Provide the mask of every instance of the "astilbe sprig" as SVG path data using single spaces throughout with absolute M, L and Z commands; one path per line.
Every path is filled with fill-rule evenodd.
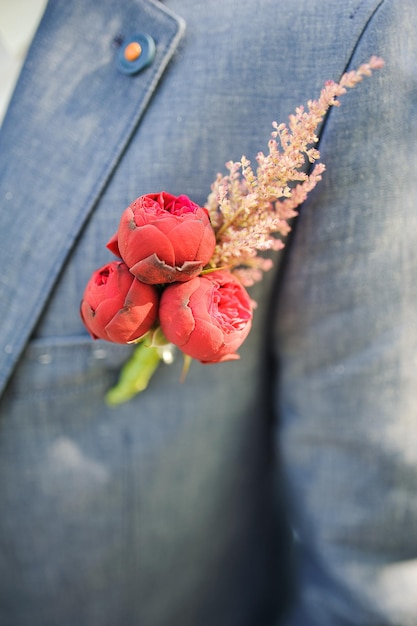
M 307 108 L 298 107 L 289 118 L 288 124 L 274 122 L 267 154 L 260 152 L 257 156 L 257 169 L 253 169 L 249 160 L 244 155 L 239 162 L 229 162 L 225 165 L 229 173 L 225 175 L 219 174 L 213 184 L 206 204 L 216 236 L 216 247 L 210 262 L 211 268 L 226 267 L 233 271 L 245 286 L 249 286 L 262 278 L 263 273 L 272 267 L 272 261 L 261 254 L 268 250 L 278 250 L 284 246 L 282 239 L 292 230 L 289 221 L 297 215 L 297 209 L 320 180 L 325 169 L 324 163 L 315 163 L 321 156 L 316 146 L 318 139 L 318 130 L 331 106 L 339 106 L 339 98 L 364 78 L 383 66 L 383 60 L 373 56 L 369 62 L 361 65 L 358 69 L 345 73 L 339 82 L 328 81 L 323 88 L 318 99 L 307 101 Z

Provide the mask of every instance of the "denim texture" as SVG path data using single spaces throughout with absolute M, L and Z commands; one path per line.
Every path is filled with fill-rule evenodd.
M 0 133 L 0 260 L 6 270 L 0 277 L 0 373 L 6 387 L 0 407 L 0 626 L 195 626 L 267 626 L 279 624 L 292 587 L 292 549 L 286 517 L 295 533 L 301 586 L 292 623 L 298 626 L 416 624 L 415 594 L 398 595 L 414 582 L 417 471 L 414 386 L 416 342 L 415 299 L 415 72 L 416 10 L 411 1 L 207 1 L 198 6 L 191 0 L 112 2 L 50 0 Z M 276 270 L 251 292 L 258 303 L 253 330 L 235 362 L 206 367 L 194 362 L 184 385 L 179 384 L 181 360 L 160 368 L 145 393 L 115 410 L 105 406 L 103 397 L 131 348 L 90 341 L 79 319 L 78 304 L 90 273 L 112 257 L 104 245 L 116 229 L 121 212 L 139 194 L 165 190 L 204 203 L 216 174 L 226 161 L 265 150 L 273 120 L 284 121 L 295 107 L 318 95 L 323 82 L 368 59 L 372 53 L 386 57 L 386 69 L 344 97 L 341 110 L 332 111 L 324 126 L 321 147 L 327 171 L 319 189 L 304 206 L 288 247 L 276 260 Z M 149 32 L 156 41 L 157 55 L 152 65 L 137 76 L 125 76 L 116 69 L 117 41 L 137 31 Z
M 381 2 L 358 42 L 351 64 L 356 67 L 367 51 L 376 51 L 385 58 L 386 67 L 380 74 L 343 98 L 342 109 L 330 113 L 320 142 L 322 158 L 329 166 L 322 183 L 304 207 L 297 225 L 282 279 L 275 324 L 275 350 L 280 363 L 280 376 L 275 388 L 276 403 L 282 416 L 280 438 L 294 511 L 297 545 L 301 558 L 302 588 L 299 613 L 290 624 L 322 626 L 368 624 L 412 626 L 417 620 L 417 544 L 417 284 L 414 278 L 417 266 L 417 185 L 415 147 L 417 114 L 416 29 L 417 8 L 414 3 Z

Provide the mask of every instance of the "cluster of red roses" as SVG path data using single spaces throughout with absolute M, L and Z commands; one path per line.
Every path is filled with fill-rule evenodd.
M 213 255 L 216 239 L 207 210 L 197 205 L 184 195 L 176 197 L 165 192 L 138 197 L 123 213 L 117 232 L 106 246 L 121 260 L 111 262 L 94 272 L 86 286 L 81 305 L 81 317 L 92 337 L 119 343 L 134 342 L 159 326 L 168 341 L 179 347 L 184 354 L 206 363 L 237 359 L 236 351 L 248 335 L 251 327 L 252 309 L 249 296 L 239 281 L 227 269 L 203 272 Z

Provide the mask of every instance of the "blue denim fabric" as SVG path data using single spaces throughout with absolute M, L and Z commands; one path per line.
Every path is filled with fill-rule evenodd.
M 282 476 L 286 479 L 291 518 L 306 574 L 302 579 L 297 626 L 416 623 L 413 593 L 398 603 L 395 595 L 411 581 L 416 512 L 413 491 L 416 473 L 413 438 L 413 338 L 414 162 L 408 158 L 415 144 L 414 79 L 415 8 L 408 1 L 241 1 L 237 2 L 169 0 L 162 5 L 146 0 L 132 2 L 51 0 L 0 134 L 1 264 L 8 269 L 0 278 L 2 378 L 26 345 L 0 403 L 0 626 L 13 626 L 166 626 L 267 626 L 277 623 L 291 582 L 290 541 L 282 508 Z M 116 229 L 120 213 L 137 195 L 162 189 L 204 202 L 212 180 L 225 161 L 265 149 L 273 120 L 283 121 L 296 106 L 317 95 L 325 79 L 339 77 L 351 60 L 356 65 L 375 53 L 386 57 L 388 69 L 344 98 L 342 110 L 332 112 L 324 128 L 322 147 L 328 170 L 320 188 L 304 208 L 287 253 L 277 257 L 277 270 L 251 292 L 259 302 L 253 330 L 237 362 L 208 366 L 193 364 L 185 385 L 179 385 L 181 360 L 159 369 L 147 392 L 120 408 L 108 409 L 102 399 L 130 348 L 90 341 L 81 323 L 77 308 L 89 273 L 112 257 L 103 245 Z M 138 76 L 124 76 L 116 69 L 117 41 L 137 30 L 150 32 L 157 44 L 156 62 Z
M 321 152 L 328 169 L 321 185 L 302 209 L 282 277 L 274 325 L 275 351 L 280 364 L 275 391 L 276 406 L 281 418 L 279 437 L 292 504 L 296 545 L 300 558 L 300 596 L 298 608 L 289 623 L 298 626 L 413 625 L 417 623 L 417 339 L 417 185 L 415 148 L 417 123 L 417 6 L 412 2 L 382 2 L 359 39 L 351 64 L 355 66 L 372 50 L 384 57 L 387 65 L 380 74 L 343 98 L 342 110 L 332 110 L 321 137 Z

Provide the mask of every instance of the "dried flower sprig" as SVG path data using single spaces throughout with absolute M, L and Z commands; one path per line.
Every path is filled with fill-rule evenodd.
M 245 286 L 249 286 L 262 278 L 262 273 L 272 268 L 272 262 L 257 253 L 269 250 L 276 250 L 283 247 L 282 237 L 286 236 L 291 229 L 289 220 L 297 215 L 296 208 L 303 203 L 309 193 L 321 179 L 325 166 L 321 163 L 316 163 L 320 156 L 319 150 L 315 147 L 318 141 L 318 130 L 329 108 L 340 104 L 338 98 L 364 78 L 383 66 L 383 60 L 374 56 L 356 70 L 345 73 L 339 82 L 327 81 L 318 99 L 308 101 L 307 110 L 301 106 L 289 118 L 288 124 L 274 122 L 267 154 L 260 152 L 257 156 L 256 174 L 248 159 L 243 156 L 239 162 L 230 162 L 225 165 L 230 173 L 224 176 L 219 173 L 213 184 L 206 206 L 209 211 L 211 222 L 216 234 L 216 247 L 210 262 L 211 267 L 227 267 L 234 272 Z M 306 171 L 311 164 L 310 172 Z

